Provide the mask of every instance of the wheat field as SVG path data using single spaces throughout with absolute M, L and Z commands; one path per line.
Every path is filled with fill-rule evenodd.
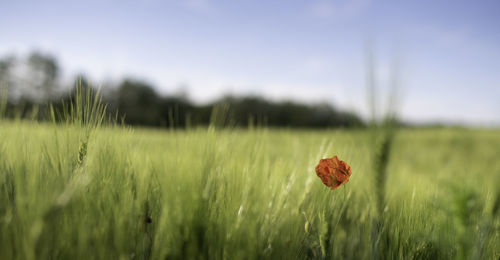
M 318 131 L 257 128 L 241 129 L 200 128 L 184 130 L 168 130 L 136 129 L 114 125 L 83 127 L 77 124 L 60 124 L 15 120 L 2 120 L 0 131 L 0 259 L 374 259 L 498 259 L 500 255 L 500 214 L 499 210 L 500 162 L 500 132 L 496 130 L 442 129 L 409 129 L 396 131 L 388 160 L 385 185 L 374 177 L 373 134 L 368 130 L 328 130 Z M 333 191 L 324 186 L 313 170 L 319 159 L 337 155 L 351 165 L 353 173 L 348 183 Z M 384 205 L 377 211 L 376 194 L 383 191 Z

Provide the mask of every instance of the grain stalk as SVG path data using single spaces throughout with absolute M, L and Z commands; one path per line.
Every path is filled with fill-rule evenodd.
M 383 224 L 385 223 L 384 214 L 386 207 L 386 196 L 387 168 L 391 155 L 392 145 L 397 129 L 396 102 L 396 92 L 398 84 L 397 72 L 398 64 L 394 63 L 393 74 L 386 113 L 380 123 L 377 114 L 377 92 L 375 66 L 373 50 L 370 48 L 368 52 L 367 68 L 368 72 L 367 78 L 369 105 L 371 112 L 371 118 L 370 125 L 372 137 L 372 156 L 374 168 L 374 185 L 376 201 L 375 202 L 376 216 L 373 220 L 371 235 L 371 243 L 372 259 L 382 259 L 387 257 L 387 255 L 381 255 L 387 251 L 386 245 L 383 242 L 388 235 L 387 227 L 383 229 Z
M 98 90 L 93 96 L 89 87 L 84 91 L 80 81 L 76 87 L 74 101 L 70 100 L 69 104 L 63 104 L 63 111 L 56 115 L 54 108 L 50 105 L 50 112 L 53 122 L 63 121 L 68 128 L 73 127 L 78 131 L 83 130 L 83 137 L 80 138 L 78 153 L 75 160 L 75 165 L 72 170 L 72 174 L 62 191 L 49 208 L 45 212 L 39 222 L 40 227 L 36 234 L 35 256 L 46 250 L 43 247 L 44 241 L 52 236 L 50 233 L 56 228 L 64 210 L 74 197 L 83 191 L 91 183 L 91 178 L 84 169 L 88 151 L 88 144 L 94 131 L 100 127 L 104 120 L 106 107 L 102 103 Z

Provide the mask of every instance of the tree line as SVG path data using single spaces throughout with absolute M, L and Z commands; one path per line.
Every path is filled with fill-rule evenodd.
M 273 101 L 260 96 L 224 96 L 207 104 L 198 104 L 190 100 L 185 94 L 163 95 L 159 94 L 154 86 L 144 81 L 131 78 L 126 78 L 115 84 L 105 84 L 102 88 L 100 93 L 110 115 L 115 115 L 126 124 L 135 125 L 163 127 L 176 127 L 183 128 L 192 126 L 207 125 L 213 120 L 213 111 L 219 109 L 225 110 L 225 119 L 228 124 L 245 127 L 249 125 L 256 125 L 278 127 L 328 128 L 339 127 L 359 127 L 365 125 L 360 117 L 353 113 L 337 109 L 327 103 L 308 104 L 294 101 Z M 0 58 L 0 88 L 4 89 L 0 95 L 7 96 L 7 103 L 6 116 L 11 117 L 25 118 L 29 117 L 44 120 L 48 118 L 48 103 L 60 110 L 64 108 L 63 104 L 74 98 L 74 85 L 80 85 L 84 89 L 91 89 L 95 94 L 95 90 L 83 75 L 76 75 L 72 84 L 65 84 L 61 82 L 61 70 L 55 58 L 49 54 L 34 52 L 25 57 L 17 57 L 13 55 Z

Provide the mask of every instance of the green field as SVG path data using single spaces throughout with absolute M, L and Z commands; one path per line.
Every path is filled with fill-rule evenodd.
M 200 128 L 185 130 L 158 130 L 105 126 L 90 131 L 75 125 L 0 120 L 0 259 L 326 259 L 498 259 L 500 255 L 500 130 L 436 129 L 399 130 L 395 135 L 388 161 L 385 186 L 375 177 L 373 133 L 367 130 L 324 130 L 232 129 Z M 336 155 L 351 165 L 353 173 L 348 183 L 333 191 L 324 186 L 313 170 L 319 159 Z M 384 206 L 377 211 L 377 195 L 383 193 Z

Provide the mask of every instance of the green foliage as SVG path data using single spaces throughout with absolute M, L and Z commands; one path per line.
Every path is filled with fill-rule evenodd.
M 0 259 L 46 259 L 50 258 L 97 259 L 133 258 L 138 259 L 242 259 L 371 259 L 371 230 L 378 213 L 371 158 L 370 131 L 302 131 L 255 129 L 251 131 L 214 128 L 211 132 L 204 128 L 181 131 L 132 130 L 112 126 L 97 128 L 84 144 L 87 131 L 82 122 L 96 122 L 75 120 L 71 125 L 52 125 L 15 121 L 3 121 L 0 136 Z M 498 161 L 500 142 L 497 131 L 441 130 L 402 130 L 393 140 L 391 159 L 387 163 L 386 174 L 384 219 L 379 219 L 381 232 L 377 242 L 385 249 L 379 257 L 387 259 L 434 259 L 465 258 L 496 259 L 500 253 L 498 249 L 500 219 L 497 212 L 498 183 L 500 168 Z M 353 169 L 352 180 L 334 192 L 325 187 L 315 175 L 314 168 L 319 159 L 334 154 L 350 163 Z

